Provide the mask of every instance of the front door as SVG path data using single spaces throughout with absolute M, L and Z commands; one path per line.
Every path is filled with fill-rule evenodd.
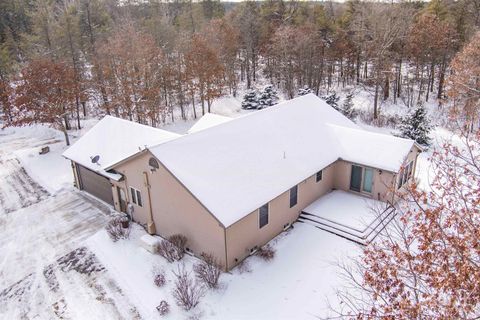
M 124 213 L 127 213 L 126 197 L 125 193 L 123 189 L 117 186 L 118 197 L 120 206 L 120 211 Z
M 362 173 L 362 167 L 354 165 L 352 165 L 351 175 L 350 188 L 351 190 L 359 192 L 361 191 Z

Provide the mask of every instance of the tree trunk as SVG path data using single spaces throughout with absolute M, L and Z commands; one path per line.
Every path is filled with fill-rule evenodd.
M 389 97 L 390 86 L 390 82 L 388 74 L 386 76 L 384 92 L 384 96 L 383 98 L 385 102 Z
M 76 96 L 76 107 L 77 123 L 77 129 L 79 130 L 81 129 L 80 118 L 80 105 L 78 96 Z
M 360 55 L 360 51 L 357 51 L 356 60 L 356 83 L 359 84 L 360 82 L 360 72 L 361 66 Z
M 377 119 L 378 117 L 378 99 L 379 85 L 379 81 L 380 80 L 376 79 L 375 86 L 374 107 L 374 119 Z
M 437 97 L 439 100 L 443 98 L 443 93 L 444 85 L 446 64 L 445 57 L 444 57 L 440 68 L 439 81 Z
M 191 95 L 192 97 L 192 103 L 193 107 L 194 119 L 197 119 L 197 117 L 195 103 L 195 97 L 193 91 Z
M 435 71 L 435 66 L 433 62 L 432 61 L 431 69 L 430 74 L 431 72 L 431 78 L 430 89 L 429 87 L 431 93 L 433 93 L 434 87 Z
M 401 82 L 402 78 L 401 73 L 402 64 L 402 60 L 400 58 L 398 70 L 397 89 L 397 98 L 400 98 L 401 94 Z
M 63 133 L 65 138 L 66 146 L 70 146 L 70 142 L 67 130 L 65 126 L 63 125 L 62 121 L 59 121 L 58 124 L 60 126 L 61 130 Z

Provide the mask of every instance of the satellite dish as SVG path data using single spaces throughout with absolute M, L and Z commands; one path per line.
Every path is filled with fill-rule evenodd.
M 149 160 L 149 166 L 153 169 L 159 169 L 159 164 L 157 160 L 155 158 L 151 157 Z
M 91 157 L 91 162 L 95 164 L 98 164 L 98 162 L 100 158 L 100 157 L 101 156 L 97 155 L 93 157 Z

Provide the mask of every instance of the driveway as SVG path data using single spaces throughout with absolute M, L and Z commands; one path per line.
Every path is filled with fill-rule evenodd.
M 19 136 L 15 132 L 8 134 L 0 134 L 0 319 L 7 319 L 124 319 L 140 319 L 137 310 L 124 296 L 121 290 L 92 252 L 82 245 L 83 241 L 105 226 L 111 214 L 111 208 L 103 203 L 73 188 L 65 189 L 55 194 L 51 194 L 31 178 L 15 156 L 14 151 L 59 142 L 54 136 L 31 137 L 27 136 Z

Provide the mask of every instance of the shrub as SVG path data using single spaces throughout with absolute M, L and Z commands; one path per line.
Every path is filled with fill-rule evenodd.
M 166 281 L 165 273 L 163 269 L 157 268 L 156 267 L 153 271 L 154 284 L 158 287 L 162 287 L 165 285 Z
M 275 249 L 269 244 L 268 244 L 264 246 L 260 248 L 259 248 L 255 254 L 261 258 L 266 261 L 269 261 L 273 259 L 275 255 Z
M 188 239 L 184 236 L 179 234 L 177 234 L 170 236 L 168 239 L 172 244 L 178 248 L 179 252 L 181 252 L 183 258 L 183 254 L 185 251 L 187 240 Z
M 169 262 L 180 261 L 183 257 L 185 252 L 185 248 L 187 240 L 185 236 L 181 235 L 173 235 L 167 240 L 163 240 L 157 245 L 156 252 L 163 257 Z
M 122 222 L 124 218 L 124 217 L 119 216 L 114 218 L 110 220 L 105 228 L 110 238 L 115 242 L 121 239 L 128 239 L 129 237 L 130 231 L 130 227 L 126 228 L 122 228 Z
M 177 272 L 173 271 L 174 276 L 176 278 L 172 294 L 178 306 L 182 307 L 183 309 L 187 311 L 197 306 L 200 301 L 201 297 L 205 294 L 205 290 L 203 286 L 190 277 L 190 272 L 185 271 L 185 265 L 183 264 L 177 267 Z
M 237 265 L 237 269 L 240 274 L 246 273 L 250 273 L 252 271 L 248 260 L 247 259 L 244 259 Z
M 198 279 L 209 288 L 217 288 L 218 284 L 218 281 L 222 271 L 221 272 L 222 267 L 215 258 L 212 254 L 202 253 L 203 260 L 199 263 L 194 266 L 194 271 L 197 278 Z
M 158 306 L 156 308 L 160 315 L 161 316 L 163 316 L 169 313 L 170 307 L 167 301 L 163 300 L 162 300 Z

